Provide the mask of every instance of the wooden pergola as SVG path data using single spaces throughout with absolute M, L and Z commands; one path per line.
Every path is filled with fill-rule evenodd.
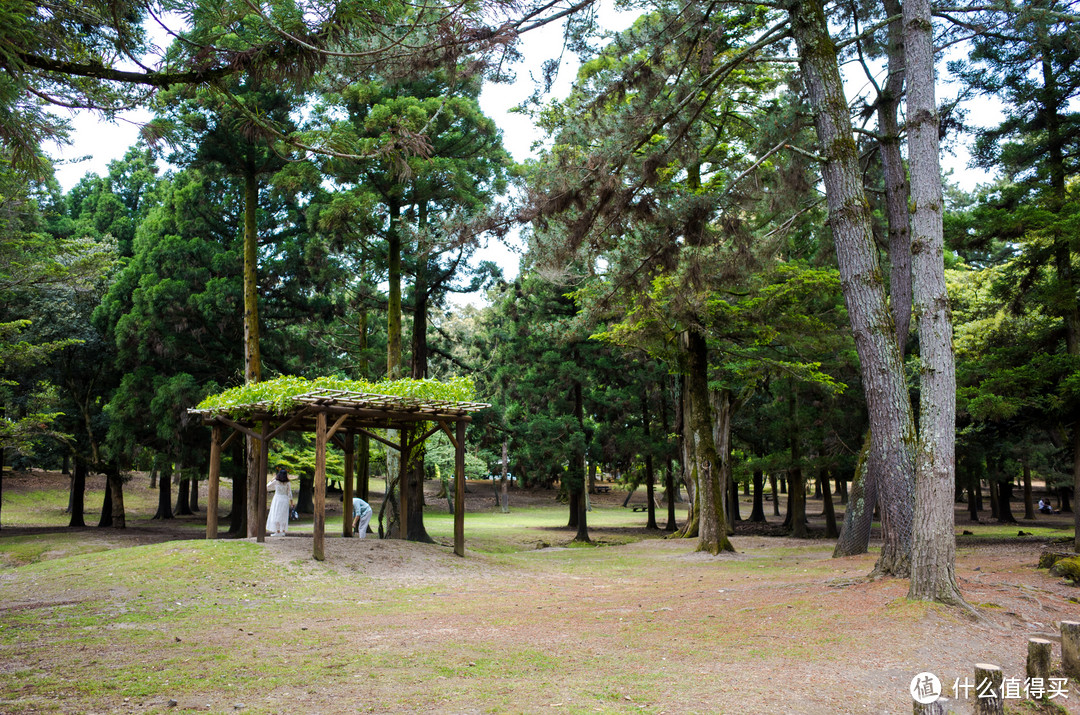
M 207 539 L 217 539 L 217 516 L 221 454 L 223 448 L 241 435 L 255 439 L 258 462 L 256 474 L 263 478 L 267 475 L 269 444 L 285 432 L 314 432 L 316 444 L 314 491 L 313 557 L 318 560 L 324 560 L 326 481 L 326 447 L 332 441 L 344 451 L 344 500 L 343 536 L 351 536 L 355 436 L 364 435 L 400 453 L 400 501 L 399 539 L 407 536 L 409 504 L 416 496 L 407 477 L 408 455 L 428 438 L 442 430 L 455 448 L 454 553 L 464 557 L 464 455 L 466 426 L 471 420 L 470 413 L 491 406 L 483 403 L 402 397 L 327 389 L 317 389 L 291 399 L 295 406 L 283 412 L 276 412 L 269 403 L 257 402 L 221 408 L 188 411 L 212 428 L 208 500 Z M 257 541 L 265 542 L 266 489 L 260 483 L 258 491 Z M 397 430 L 399 439 L 395 443 L 378 434 L 374 430 Z M 226 430 L 233 431 L 223 439 Z

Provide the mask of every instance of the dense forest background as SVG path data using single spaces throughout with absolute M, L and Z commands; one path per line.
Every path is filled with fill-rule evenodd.
M 1080 462 L 1076 167 L 1080 44 L 1075 4 L 1055 1 L 935 9 L 917 2 L 629 3 L 638 20 L 620 33 L 600 32 L 590 3 L 522 7 L 340 2 L 57 2 L 50 10 L 19 0 L 0 8 L 0 360 L 3 460 L 7 465 L 72 466 L 73 524 L 81 521 L 81 487 L 88 471 L 109 475 L 110 524 L 123 527 L 123 477 L 130 469 L 177 469 L 184 483 L 204 478 L 209 435 L 185 411 L 225 387 L 287 375 L 377 380 L 472 377 L 476 399 L 492 403 L 469 429 L 471 475 L 512 473 L 521 488 L 560 486 L 585 539 L 584 495 L 598 471 L 645 487 L 680 484 L 692 501 L 690 519 L 667 526 L 717 552 L 741 517 L 731 493 L 780 478 L 791 495 L 787 523 L 794 536 L 806 535 L 805 490 L 838 491 L 849 505 L 838 551 L 865 550 L 876 505 L 885 519 L 884 572 L 919 573 L 920 532 L 951 535 L 952 501 L 991 502 L 995 519 L 1009 520 L 1015 507 L 1035 519 L 1031 482 L 1045 481 L 1068 512 Z M 583 61 L 570 95 L 523 106 L 547 137 L 538 159 L 515 164 L 476 99 L 485 83 L 505 81 L 523 34 L 554 21 L 565 22 L 565 48 Z M 42 146 L 71 138 L 60 108 L 72 105 L 107 114 L 141 105 L 154 113 L 125 157 L 63 192 Z M 1001 124 L 973 132 L 958 105 L 936 106 L 929 43 L 966 49 L 950 68 L 970 95 L 992 95 L 1005 106 Z M 975 161 L 998 178 L 969 194 L 940 180 L 938 140 L 973 143 Z M 528 244 L 513 281 L 475 251 L 516 227 Z M 844 97 L 839 65 L 865 72 L 866 93 Z M 484 306 L 451 307 L 451 294 L 487 291 Z M 245 479 L 243 450 L 227 455 L 227 475 Z M 296 442 L 278 457 L 302 466 L 306 445 Z M 168 27 L 168 45 L 154 49 L 147 28 Z M 950 509 L 921 528 L 935 499 Z M 434 446 L 426 473 L 451 456 Z M 933 381 L 955 370 L 954 385 Z

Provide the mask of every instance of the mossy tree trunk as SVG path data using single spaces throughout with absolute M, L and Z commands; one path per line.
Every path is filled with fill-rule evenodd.
M 722 467 L 713 436 L 713 422 L 710 406 L 708 383 L 707 347 L 705 337 L 694 329 L 683 332 L 683 342 L 687 360 L 687 383 L 690 406 L 690 431 L 693 435 L 694 452 L 693 457 L 697 481 L 695 492 L 698 518 L 698 550 L 714 554 L 735 549 L 728 538 L 726 521 L 723 506 Z
M 895 325 L 886 294 L 873 233 L 869 206 L 864 191 L 857 147 L 853 138 L 848 105 L 838 67 L 838 51 L 830 36 L 821 0 L 795 0 L 787 4 L 793 36 L 799 50 L 799 62 L 824 161 L 822 171 L 829 216 L 845 301 L 857 352 L 873 437 L 871 465 L 880 466 L 878 485 L 885 539 L 876 570 L 886 575 L 907 576 L 910 571 L 911 533 L 914 504 L 914 455 L 916 437 L 901 355 L 895 337 Z
M 867 553 L 876 501 L 876 484 L 868 478 L 871 437 L 869 430 L 865 436 L 863 445 L 860 451 L 849 494 L 843 525 L 833 556 L 842 557 Z

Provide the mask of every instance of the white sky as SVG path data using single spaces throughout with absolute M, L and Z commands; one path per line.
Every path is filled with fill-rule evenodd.
M 524 61 L 514 68 L 518 79 L 514 84 L 486 85 L 480 97 L 481 108 L 502 129 L 504 146 L 515 160 L 522 161 L 533 156 L 533 144 L 542 138 L 528 116 L 510 111 L 533 94 L 542 61 L 557 57 L 562 43 L 562 28 L 553 25 L 528 33 L 523 47 Z M 151 118 L 147 111 L 127 113 L 121 121 L 107 122 L 88 112 L 70 112 L 73 128 L 71 146 L 56 148 L 49 154 L 61 162 L 56 169 L 57 179 L 65 190 L 71 189 L 87 172 L 104 175 L 110 162 L 120 158 L 138 138 L 138 124 Z M 952 180 L 967 190 L 992 180 L 992 176 L 967 166 L 970 157 L 964 141 L 956 142 L 957 154 L 943 153 L 942 165 L 952 172 Z M 492 260 L 502 267 L 507 278 L 512 279 L 518 273 L 518 255 L 513 251 L 521 246 L 513 237 L 509 242 L 513 248 L 493 240 L 477 253 L 477 260 Z M 576 58 L 567 52 L 551 96 L 564 97 L 568 94 L 578 66 Z M 970 118 L 976 125 L 989 126 L 1000 121 L 1000 113 L 991 101 L 983 100 L 973 104 Z M 860 70 L 850 66 L 845 68 L 849 94 L 854 94 L 867 84 Z M 633 16 L 602 10 L 604 25 L 616 29 L 628 26 Z M 938 82 L 938 99 L 955 94 L 957 90 L 947 80 Z M 481 296 L 461 296 L 454 303 L 482 303 Z M 944 74 L 944 62 L 940 62 L 938 71 Z

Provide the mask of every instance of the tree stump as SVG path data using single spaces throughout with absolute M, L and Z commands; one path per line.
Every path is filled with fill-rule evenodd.
M 1002 689 L 1004 677 L 1001 668 L 993 664 L 976 663 L 975 668 L 975 682 L 976 686 L 974 715 L 1004 715 L 1004 701 L 1002 697 Z
M 1039 638 L 1031 638 L 1028 642 L 1028 651 L 1026 669 L 1026 675 L 1030 680 L 1039 679 L 1044 685 L 1048 683 L 1050 675 L 1052 655 L 1052 642 Z
M 1080 679 L 1080 622 L 1070 621 L 1062 621 L 1060 625 L 1062 640 L 1062 666 L 1066 675 L 1075 679 Z
M 913 707 L 913 715 L 947 715 L 948 711 L 948 702 L 945 698 L 941 698 L 933 703 L 923 704 L 915 701 Z

